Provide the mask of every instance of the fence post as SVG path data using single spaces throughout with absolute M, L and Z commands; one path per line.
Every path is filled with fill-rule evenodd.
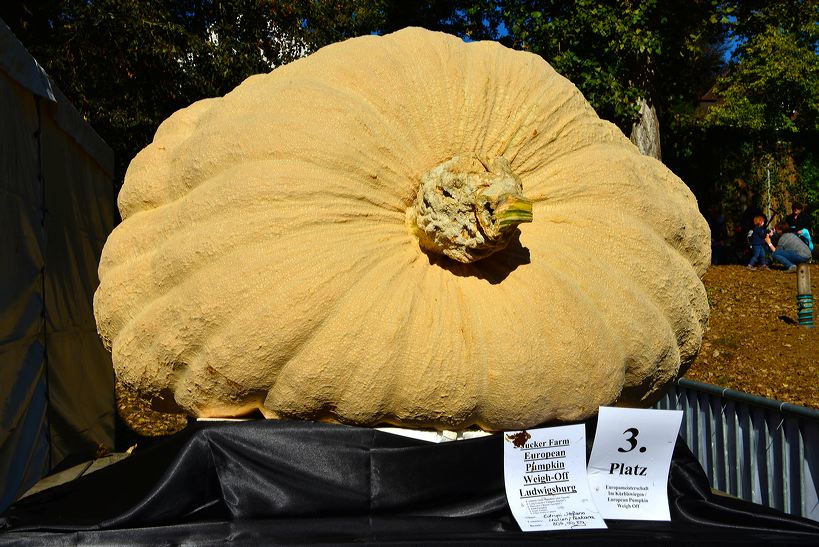
M 809 263 L 800 263 L 797 269 L 797 308 L 799 323 L 801 325 L 810 328 L 814 327 L 813 316 L 813 300 L 811 288 L 810 267 Z

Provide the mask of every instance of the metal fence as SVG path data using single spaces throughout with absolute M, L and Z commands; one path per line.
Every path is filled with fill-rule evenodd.
M 819 521 L 819 411 L 681 378 L 657 404 L 656 408 L 684 410 L 684 415 L 681 435 L 700 462 L 714 488 L 736 497 L 772 507 L 788 513 Z

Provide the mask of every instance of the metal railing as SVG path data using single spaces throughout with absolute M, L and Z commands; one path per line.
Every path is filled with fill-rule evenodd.
M 684 410 L 682 436 L 703 467 L 713 487 L 736 497 L 772 507 L 788 513 L 819 521 L 819 411 L 689 380 L 683 378 L 678 381 L 655 406 L 659 408 Z

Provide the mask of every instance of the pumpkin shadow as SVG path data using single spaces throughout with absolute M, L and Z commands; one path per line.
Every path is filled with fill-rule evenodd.
M 492 284 L 499 284 L 516 269 L 531 262 L 529 249 L 521 245 L 519 238 L 521 230 L 517 230 L 505 249 L 479 261 L 469 264 L 461 263 L 445 256 L 432 253 L 426 253 L 430 265 L 442 268 L 459 277 L 475 277 L 486 281 Z

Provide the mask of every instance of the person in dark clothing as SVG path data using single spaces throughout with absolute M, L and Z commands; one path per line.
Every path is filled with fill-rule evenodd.
M 728 232 L 725 215 L 718 211 L 716 207 L 712 206 L 707 209 L 706 219 L 711 230 L 712 264 L 729 264 L 730 246 Z
M 754 225 L 750 235 L 750 243 L 752 251 L 752 255 L 749 263 L 747 267 L 752 270 L 756 269 L 756 264 L 761 264 L 761 268 L 768 269 L 766 258 L 766 248 L 773 250 L 773 246 L 770 241 L 769 234 L 765 227 L 765 217 L 761 215 L 754 216 Z
M 792 214 L 788 215 L 785 220 L 789 227 L 789 231 L 796 233 L 803 229 L 807 229 L 810 233 L 810 220 L 808 215 L 804 213 L 804 206 L 800 203 L 794 202 L 792 205 Z

